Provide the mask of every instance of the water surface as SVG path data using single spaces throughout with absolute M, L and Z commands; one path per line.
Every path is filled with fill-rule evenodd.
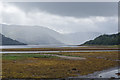
M 17 48 L 53 48 L 66 47 L 88 47 L 86 46 L 82 46 L 70 45 L 2 45 L 4 46 L 0 46 L 0 49 L 4 49 Z
M 106 52 L 117 51 L 119 50 L 79 50 L 75 51 L 0 51 L 0 53 L 53 53 L 66 52 Z
M 112 78 L 112 77 L 116 78 L 120 78 L 120 76 L 116 75 L 118 74 L 115 74 L 119 72 L 120 74 L 120 69 L 117 68 L 119 67 L 114 67 L 116 68 L 111 68 L 106 70 L 98 71 L 94 72 L 94 73 L 82 76 L 78 74 L 78 76 L 76 77 L 69 77 L 72 78 Z

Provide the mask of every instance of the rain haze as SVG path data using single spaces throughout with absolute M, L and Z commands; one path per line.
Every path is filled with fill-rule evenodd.
M 117 33 L 118 31 L 118 3 L 116 2 L 8 2 L 10 3 L 4 2 L 6 3 L 0 3 L 0 10 L 2 13 L 2 19 L 0 19 L 0 23 L 5 25 L 2 26 L 2 29 L 3 28 L 1 33 L 8 37 L 15 39 L 19 41 L 24 42 L 28 44 L 40 44 L 48 42 L 53 44 L 53 42 L 55 42 L 54 44 L 58 44 L 62 43 L 67 44 L 76 44 L 74 45 L 80 44 L 88 40 L 93 39 L 98 36 L 102 34 L 106 34 Z

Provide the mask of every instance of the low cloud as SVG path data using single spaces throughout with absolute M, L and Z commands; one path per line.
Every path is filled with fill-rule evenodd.
M 33 10 L 26 12 L 23 10 L 15 6 L 8 3 L 0 3 L 0 7 L 0 12 L 2 12 L 2 23 L 10 24 L 25 25 L 35 25 L 47 27 L 56 31 L 63 34 L 66 33 L 83 32 L 92 32 L 109 33 L 113 33 L 118 31 L 118 27 L 117 25 L 118 23 L 117 16 L 106 17 L 102 16 L 91 16 L 87 18 L 80 18 L 68 16 L 62 16 L 54 14 L 49 13 L 41 10 Z M 2 8 L 3 6 L 3 9 L 1 9 Z M 1 22 L 1 17 L 0 20 Z

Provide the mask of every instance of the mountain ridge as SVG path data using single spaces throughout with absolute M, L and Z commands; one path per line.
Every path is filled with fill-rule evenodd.
M 107 35 L 109 34 L 104 34 L 97 37 L 93 40 L 90 40 L 82 44 L 83 45 L 120 45 L 120 41 L 119 43 L 120 37 L 120 32 L 116 34 L 111 34 Z

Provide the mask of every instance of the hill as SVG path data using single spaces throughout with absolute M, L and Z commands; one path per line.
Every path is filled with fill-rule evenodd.
M 21 42 L 31 45 L 74 45 L 81 44 L 85 42 L 87 41 L 85 40 L 89 40 L 93 39 L 101 34 L 102 33 L 92 32 L 78 32 L 70 33 L 62 34 L 54 30 L 44 26 L 28 25 L 12 25 L 2 24 L 2 34 L 10 38 L 18 41 Z
M 119 40 L 120 36 L 120 33 L 116 33 L 118 34 L 106 35 L 108 34 L 101 35 L 96 38 L 93 40 L 88 41 L 81 45 L 119 45 L 120 44 Z
M 58 33 L 55 31 L 48 28 L 47 28 L 40 26 L 35 26 L 21 25 L 10 25 L 2 24 L 2 33 L 8 37 L 18 41 L 21 42 L 31 45 L 44 45 L 48 44 L 46 45 L 57 44 L 62 44 L 61 40 L 60 42 L 59 39 L 55 37 L 57 36 L 58 37 L 59 37 L 59 33 Z
M 27 45 L 25 44 L 20 42 L 16 40 L 14 40 L 4 36 L 5 35 L 0 34 L 0 45 Z

